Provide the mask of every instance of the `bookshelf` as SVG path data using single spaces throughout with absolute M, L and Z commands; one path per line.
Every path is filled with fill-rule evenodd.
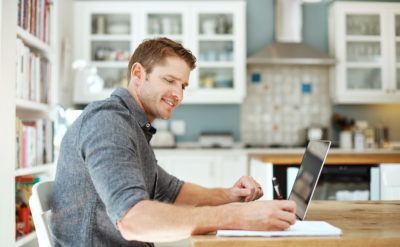
M 0 112 L 1 116 L 0 139 L 0 172 L 2 176 L 0 180 L 0 191 L 2 202 L 0 206 L 0 237 L 3 246 L 37 246 L 36 233 L 32 232 L 16 239 L 16 177 L 25 176 L 39 177 L 43 180 L 53 178 L 55 167 L 53 153 L 53 127 L 51 123 L 54 119 L 57 88 L 56 80 L 58 69 L 57 36 L 56 31 L 57 1 L 45 0 L 5 0 L 0 2 Z M 19 127 L 17 118 L 29 126 L 32 134 L 30 142 L 25 132 L 21 132 L 21 145 L 17 145 L 18 131 Z M 29 20 L 24 23 L 24 27 L 19 26 L 24 17 L 18 12 L 22 4 L 27 9 L 31 9 Z M 28 148 L 22 149 L 28 142 L 32 144 Z M 24 161 L 31 160 L 31 164 L 26 161 L 23 165 L 21 156 Z M 31 3 L 34 8 L 28 8 Z

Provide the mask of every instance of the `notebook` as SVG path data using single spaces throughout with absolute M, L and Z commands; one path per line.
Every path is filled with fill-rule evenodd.
M 234 230 L 221 230 L 217 231 L 217 236 L 234 236 L 241 237 L 245 236 L 252 237 L 279 237 L 302 236 L 338 236 L 342 234 L 341 229 L 334 226 L 326 222 L 322 221 L 299 221 L 299 220 L 287 230 L 283 231 L 256 231 Z

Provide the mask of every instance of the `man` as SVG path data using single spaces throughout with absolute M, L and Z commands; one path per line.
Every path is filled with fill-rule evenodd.
M 149 242 L 171 241 L 186 238 L 194 234 L 201 234 L 220 229 L 285 230 L 295 222 L 295 203 L 288 201 L 254 201 L 263 195 L 260 185 L 250 177 L 242 177 L 232 188 L 220 188 L 210 189 L 181 181 L 167 173 L 159 167 L 149 142 L 155 130 L 150 123 L 156 118 L 168 119 L 173 111 L 182 101 L 184 89 L 188 86 L 189 73 L 195 66 L 195 57 L 179 44 L 166 38 L 146 40 L 136 49 L 129 63 L 129 84 L 127 89 L 118 88 L 108 99 L 90 104 L 68 130 L 62 142 L 53 193 L 51 227 L 56 246 L 153 246 Z

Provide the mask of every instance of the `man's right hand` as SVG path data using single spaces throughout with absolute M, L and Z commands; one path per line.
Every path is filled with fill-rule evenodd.
M 237 209 L 233 210 L 238 213 L 232 218 L 234 221 L 234 226 L 237 226 L 237 229 L 250 230 L 266 230 L 270 231 L 277 230 L 285 230 L 287 229 L 296 222 L 295 210 L 296 206 L 295 201 L 281 200 L 274 200 L 272 201 L 255 201 L 247 203 L 230 204 Z

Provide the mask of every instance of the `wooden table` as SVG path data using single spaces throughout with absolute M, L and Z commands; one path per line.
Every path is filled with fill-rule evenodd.
M 284 246 L 291 247 L 309 247 L 326 246 L 331 247 L 335 246 L 346 247 L 391 246 L 389 247 L 400 246 L 400 201 L 313 201 L 310 207 L 306 220 L 323 220 L 342 229 L 343 235 L 339 237 L 278 237 L 272 238 L 250 237 L 217 237 L 214 235 L 208 235 L 194 236 L 190 239 L 192 247 L 259 247 L 263 246 L 274 247 L 280 247 Z

